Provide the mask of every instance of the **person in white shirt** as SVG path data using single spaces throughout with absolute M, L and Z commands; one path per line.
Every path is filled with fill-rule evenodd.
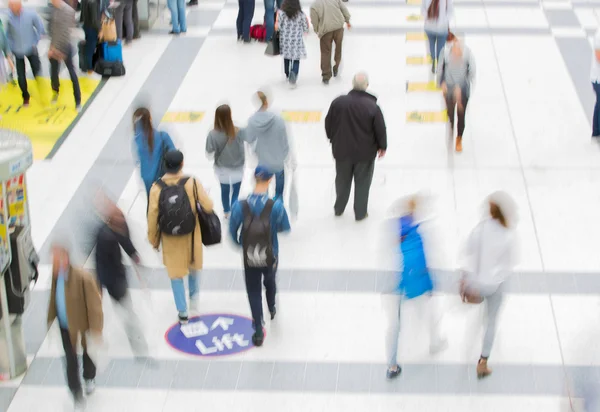
M 487 363 L 494 341 L 498 315 L 503 299 L 503 284 L 511 273 L 516 263 L 517 251 L 515 227 L 517 223 L 517 209 L 515 203 L 509 195 L 503 192 L 495 192 L 488 197 L 486 203 L 487 215 L 472 231 L 467 241 L 464 256 L 464 270 L 465 276 L 461 293 L 474 301 L 480 300 L 486 302 L 487 322 L 481 355 L 477 367 L 477 375 L 480 379 L 490 375 L 492 371 L 488 368 Z
M 429 44 L 429 50 L 432 61 L 432 73 L 436 73 L 436 62 L 445 45 L 449 31 L 449 21 L 453 13 L 453 4 L 452 0 L 423 0 L 421 4 L 421 14 L 424 19 L 424 30 L 428 38 Z
M 594 37 L 594 42 L 593 46 L 594 50 L 592 57 L 591 78 L 592 85 L 596 95 L 596 101 L 593 112 L 592 133 L 592 137 L 596 138 L 600 138 L 600 30 L 598 30 Z

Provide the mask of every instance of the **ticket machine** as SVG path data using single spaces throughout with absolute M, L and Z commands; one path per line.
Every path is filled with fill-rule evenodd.
M 12 379 L 24 373 L 27 367 L 27 362 L 22 324 L 22 316 L 28 305 L 31 285 L 37 278 L 38 257 L 31 238 L 29 210 L 27 196 L 26 170 L 32 165 L 33 159 L 31 142 L 25 135 L 5 129 L 0 129 L 0 329 L 0 380 Z

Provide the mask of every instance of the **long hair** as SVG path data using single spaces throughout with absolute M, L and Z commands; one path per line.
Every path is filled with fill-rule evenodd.
M 292 19 L 302 12 L 302 10 L 301 5 L 299 0 L 285 0 L 282 5 L 281 10 L 286 14 L 288 18 Z M 440 1 L 438 0 L 433 0 L 436 1 Z
M 152 153 L 154 148 L 154 133 L 152 125 L 152 120 L 150 112 L 147 108 L 141 108 L 136 109 L 133 116 L 135 124 L 137 121 L 141 122 L 142 128 L 144 132 L 145 136 L 147 140 L 150 153 Z
M 427 18 L 431 20 L 437 20 L 439 16 L 439 12 L 440 0 L 432 0 L 432 1 L 427 11 Z
M 225 104 L 218 107 L 215 112 L 214 129 L 218 131 L 223 132 L 228 136 L 230 142 L 234 140 L 236 136 L 236 129 L 233 123 L 231 111 L 230 107 Z
M 508 226 L 507 221 L 499 205 L 495 204 L 497 203 L 490 202 L 489 204 L 490 208 L 490 215 L 493 219 L 498 221 L 503 227 L 507 228 Z

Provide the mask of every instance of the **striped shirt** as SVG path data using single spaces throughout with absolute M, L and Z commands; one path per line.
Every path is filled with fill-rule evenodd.
M 51 47 L 66 55 L 71 53 L 71 32 L 75 27 L 75 11 L 63 1 L 59 7 L 53 7 L 51 17 L 49 32 L 51 43 Z
M 474 78 L 475 74 L 475 62 L 468 48 L 464 47 L 462 58 L 457 58 L 452 55 L 451 50 L 446 50 L 443 63 L 440 67 L 440 69 L 443 73 L 443 79 L 440 75 L 440 83 L 445 82 L 448 87 L 459 86 L 462 88 L 470 85 Z

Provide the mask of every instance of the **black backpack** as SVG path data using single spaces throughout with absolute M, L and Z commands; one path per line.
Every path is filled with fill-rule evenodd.
M 193 211 L 189 197 L 185 189 L 185 185 L 190 177 L 184 177 L 175 185 L 167 185 L 161 178 L 156 182 L 161 188 L 158 207 L 159 211 L 158 216 L 158 221 L 159 227 L 162 233 L 173 236 L 182 236 L 194 233 L 196 222 L 196 217 Z
M 270 218 L 274 203 L 273 199 L 269 199 L 266 203 L 260 215 L 256 216 L 253 214 L 247 201 L 241 201 L 244 218 L 242 230 L 242 240 L 244 260 L 244 264 L 246 268 L 259 268 L 272 267 L 275 262 L 272 239 Z

